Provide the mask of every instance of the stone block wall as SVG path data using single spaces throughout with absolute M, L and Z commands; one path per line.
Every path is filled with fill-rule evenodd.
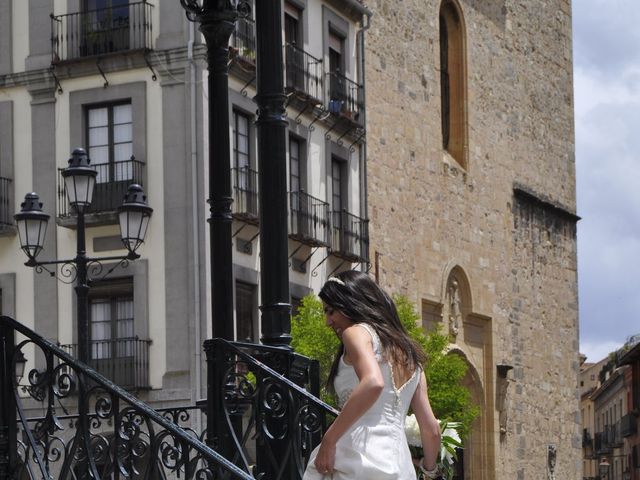
M 391 2 L 376 0 L 367 4 L 374 14 L 367 36 L 366 73 L 368 176 L 372 271 L 377 271 L 381 286 L 407 295 L 418 304 L 441 305 L 442 321 L 448 322 L 447 281 L 454 267 L 464 272 L 469 284 L 462 328 L 482 317 L 488 336 L 484 347 L 491 350 L 492 367 L 474 365 L 474 347 L 461 332 L 454 341 L 477 374 L 477 387 L 484 400 L 485 417 L 481 423 L 483 448 L 469 453 L 483 458 L 466 460 L 466 478 L 517 480 L 549 478 L 581 479 L 579 408 L 577 392 L 578 358 L 578 329 L 575 216 L 575 175 L 570 1 L 566 0 L 458 0 L 464 21 L 466 70 L 467 166 L 465 170 L 442 148 L 440 87 L 439 0 Z M 498 363 L 511 366 L 503 385 L 495 367 Z

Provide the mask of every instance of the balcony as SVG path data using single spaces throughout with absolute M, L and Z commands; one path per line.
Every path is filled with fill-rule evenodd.
M 12 180 L 4 177 L 0 177 L 0 235 L 16 233 L 13 217 L 13 191 Z
M 127 390 L 141 390 L 150 388 L 149 375 L 149 346 L 152 340 L 143 340 L 136 337 L 122 338 L 110 340 L 91 340 L 90 345 L 90 353 L 91 357 L 89 364 L 99 373 Z M 77 358 L 77 344 L 69 344 L 60 346 L 73 356 Z
M 285 46 L 285 57 L 286 73 L 285 78 L 287 91 L 295 93 L 296 97 L 313 104 L 322 104 L 322 93 L 323 86 L 322 79 L 323 75 L 322 64 L 322 60 L 316 58 L 303 50 L 292 44 L 287 43 Z
M 151 5 L 145 1 L 141 1 L 107 8 L 66 14 L 51 17 L 52 63 L 55 63 L 114 53 L 141 50 L 147 50 L 152 48 L 152 22 Z
M 241 70 L 249 70 L 252 74 L 255 70 L 256 64 L 256 38 L 255 21 L 252 19 L 239 18 L 236 23 L 236 27 L 230 39 L 231 54 L 231 58 L 235 60 L 234 64 L 238 64 Z
M 116 209 L 121 205 L 129 185 L 133 183 L 144 185 L 144 162 L 138 161 L 132 156 L 130 160 L 98 164 L 92 165 L 98 171 L 92 204 L 87 210 L 87 223 L 92 225 L 117 223 Z M 59 169 L 57 190 L 58 200 L 58 217 L 61 225 L 70 227 L 75 226 L 75 222 L 70 222 L 73 213 L 67 198 L 64 180 L 61 173 L 63 169 Z
M 349 119 L 355 124 L 362 125 L 364 109 L 364 91 L 363 87 L 340 73 L 339 71 L 328 73 L 329 81 L 329 96 L 328 109 L 330 113 Z
M 333 255 L 344 260 L 355 263 L 368 262 L 368 250 L 369 246 L 368 227 L 368 220 L 363 219 L 345 211 L 334 211 L 332 217 L 332 235 L 330 248 Z
M 637 426 L 638 420 L 636 416 L 632 413 L 628 413 L 621 418 L 620 425 L 620 432 L 622 437 L 627 437 L 635 435 L 637 431 Z
M 251 224 L 256 225 L 259 223 L 258 194 L 258 172 L 248 167 L 243 167 L 239 168 L 232 168 L 232 179 L 233 195 L 232 214 L 235 219 Z
M 583 429 L 582 446 L 583 449 L 593 449 L 594 443 L 591 434 L 588 429 Z
M 301 243 L 314 247 L 329 246 L 330 221 L 329 205 L 325 202 L 314 197 L 302 191 L 290 193 L 290 216 L 289 237 Z

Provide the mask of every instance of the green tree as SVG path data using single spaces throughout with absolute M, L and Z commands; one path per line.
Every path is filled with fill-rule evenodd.
M 413 339 L 421 345 L 427 357 L 424 367 L 428 385 L 430 403 L 437 418 L 454 422 L 460 422 L 460 433 L 462 438 L 466 437 L 470 431 L 472 422 L 480 413 L 480 408 L 472 403 L 470 391 L 461 383 L 467 372 L 468 366 L 464 359 L 457 354 L 448 352 L 449 339 L 440 327 L 425 333 L 420 326 L 421 319 L 413 304 L 405 296 L 395 296 L 394 298 L 401 321 Z
M 420 325 L 420 317 L 412 303 L 405 296 L 395 296 L 394 300 L 397 306 L 400 319 L 412 338 L 421 345 L 428 357 L 424 367 L 429 387 L 429 395 L 433 411 L 439 419 L 461 423 L 460 434 L 464 438 L 469 431 L 474 418 L 479 414 L 479 407 L 472 405 L 470 392 L 461 383 L 467 371 L 467 364 L 458 354 L 447 354 L 448 337 L 438 329 L 425 334 Z M 328 393 L 325 387 L 332 362 L 339 345 L 339 340 L 331 329 L 326 327 L 322 303 L 315 295 L 308 295 L 302 299 L 302 304 L 292 322 L 292 347 L 300 354 L 319 360 L 320 364 L 321 397 L 325 402 L 336 405 L 335 398 Z
M 326 389 L 328 375 L 340 342 L 333 331 L 326 326 L 322 302 L 315 295 L 311 294 L 304 297 L 296 315 L 292 318 L 291 333 L 292 338 L 291 345 L 296 352 L 319 361 L 320 367 L 321 399 L 336 407 L 336 399 Z

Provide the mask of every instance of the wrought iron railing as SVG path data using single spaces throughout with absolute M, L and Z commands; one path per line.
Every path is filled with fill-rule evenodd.
M 249 66 L 255 67 L 256 61 L 256 39 L 255 20 L 248 18 L 239 18 L 236 23 L 236 27 L 230 39 L 230 45 L 237 58 Z
M 328 419 L 339 414 L 336 410 L 319 400 L 319 364 L 283 348 L 227 341 L 218 338 L 205 341 L 208 371 L 208 395 L 207 416 L 210 422 L 208 429 L 219 433 L 213 441 L 218 445 L 225 446 L 222 453 L 247 472 L 252 472 L 255 477 L 273 480 L 301 480 L 312 449 L 318 444 L 325 429 Z
M 291 91 L 302 94 L 308 99 L 312 99 L 322 104 L 322 98 L 323 84 L 322 79 L 323 75 L 322 60 L 311 55 L 302 49 L 288 42 L 285 47 L 286 83 L 286 88 Z
M 369 247 L 368 220 L 356 216 L 344 210 L 343 211 L 333 211 L 332 226 L 331 253 L 336 256 L 352 262 L 361 262 L 366 263 L 370 260 L 368 255 Z
M 81 364 L 62 349 L 9 317 L 1 316 L 0 322 L 0 380 L 3 388 L 0 393 L 0 479 L 121 479 L 125 478 L 166 479 L 172 478 L 201 479 L 236 478 L 248 480 L 254 478 L 227 460 L 203 441 L 203 435 L 177 423 L 185 418 L 179 411 L 174 415 L 156 411 L 88 366 Z M 30 370 L 25 384 L 20 383 L 18 365 L 24 366 L 24 353 L 33 353 L 29 358 L 44 359 L 43 366 Z M 34 421 L 27 418 L 26 409 L 29 403 L 37 405 L 42 414 Z M 78 414 L 67 424 L 60 412 Z M 27 338 L 15 345 L 16 332 Z
M 622 417 L 620 422 L 620 426 L 621 436 L 626 437 L 633 436 L 637 431 L 638 417 L 632 413 L 628 413 Z
M 327 107 L 329 112 L 346 117 L 359 124 L 363 123 L 364 103 L 364 90 L 363 86 L 349 79 L 338 71 L 327 73 L 329 78 L 328 101 Z
M 51 25 L 52 61 L 55 63 L 89 56 L 102 55 L 119 52 L 152 48 L 152 5 L 144 1 L 94 10 L 71 13 L 55 16 L 51 15 Z
M 150 340 L 143 340 L 136 337 L 131 338 L 121 338 L 109 340 L 91 340 L 90 345 L 90 358 L 89 363 L 97 372 L 115 383 L 128 390 L 150 389 L 149 372 L 149 350 Z M 77 344 L 69 344 L 60 346 L 73 356 L 77 358 Z
M 13 219 L 12 202 L 13 195 L 12 180 L 4 177 L 0 177 L 0 228 L 14 225 Z
M 130 160 L 98 164 L 92 164 L 98 173 L 92 202 L 90 207 L 86 210 L 87 214 L 103 212 L 114 212 L 121 204 L 130 184 L 135 183 L 145 185 L 144 172 L 145 163 L 137 160 L 132 156 Z M 58 169 L 58 183 L 57 187 L 58 203 L 58 216 L 62 218 L 71 216 L 73 211 L 69 205 L 62 173 L 63 169 Z
M 238 219 L 249 223 L 256 224 L 259 220 L 258 191 L 258 172 L 248 167 L 242 167 L 240 168 L 232 168 L 232 177 L 233 197 L 232 212 L 234 217 Z
M 290 193 L 290 217 L 289 236 L 293 239 L 305 244 L 313 246 L 328 246 L 330 241 L 330 212 L 328 203 L 318 199 L 302 191 Z

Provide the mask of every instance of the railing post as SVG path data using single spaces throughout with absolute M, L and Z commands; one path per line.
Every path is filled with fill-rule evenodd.
M 13 329 L 3 323 L 0 323 L 0 380 L 2 387 L 0 395 L 0 480 L 8 480 L 12 477 L 16 467 L 18 458 L 17 451 L 17 436 L 16 413 L 14 390 L 15 379 L 13 377 L 15 373 L 12 360 L 15 349 L 15 333 Z
M 224 402 L 226 386 L 224 384 L 224 373 L 226 369 L 225 353 L 215 340 L 206 340 L 204 344 L 207 366 L 207 402 L 206 406 L 207 424 L 207 435 L 205 440 L 207 444 L 211 449 L 215 450 L 227 459 L 232 459 L 234 451 L 231 435 L 226 423 Z

